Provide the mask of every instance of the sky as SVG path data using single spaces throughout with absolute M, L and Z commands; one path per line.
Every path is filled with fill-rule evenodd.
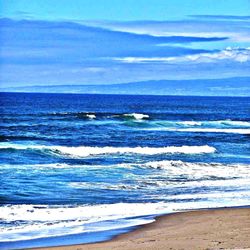
M 250 4 L 249 0 L 201 0 L 176 0 L 172 1 L 162 0 L 84 0 L 73 0 L 71 1 L 65 0 L 1 0 L 2 11 L 2 16 L 16 18 L 28 17 L 29 18 L 51 20 L 65 19 L 102 20 L 129 21 L 140 20 L 159 20 L 163 21 L 171 19 L 181 19 L 189 15 L 226 15 L 247 16 L 250 12 Z
M 72 1 L 64 0 L 0 0 L 0 87 L 40 85 L 91 84 L 107 84 L 133 82 L 152 80 L 214 79 L 221 78 L 250 76 L 250 1 L 244 0 L 202 0 L 177 0 L 173 1 L 159 0 L 76 0 Z

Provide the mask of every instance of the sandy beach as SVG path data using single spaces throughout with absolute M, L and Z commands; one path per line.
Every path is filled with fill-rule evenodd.
M 124 250 L 135 249 L 139 250 L 152 249 L 173 249 L 250 249 L 250 208 L 224 208 L 226 209 L 205 210 L 184 212 L 162 216 L 157 218 L 155 222 L 139 228 L 136 230 L 119 236 L 109 241 L 100 243 L 77 245 L 49 248 L 41 248 L 39 249 L 60 250 L 78 250 L 119 249 Z

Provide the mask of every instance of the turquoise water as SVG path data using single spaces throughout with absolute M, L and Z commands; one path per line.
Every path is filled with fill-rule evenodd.
M 196 208 L 209 208 L 227 206 L 249 205 L 250 197 L 250 146 L 249 142 L 250 130 L 250 98 L 212 97 L 130 96 L 100 95 L 1 93 L 0 156 L 1 203 L 0 210 L 0 247 L 4 249 L 100 241 L 131 229 L 135 226 L 151 222 L 156 215 Z

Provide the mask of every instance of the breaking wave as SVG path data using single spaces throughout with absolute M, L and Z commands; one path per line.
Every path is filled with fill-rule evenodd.
M 166 161 L 155 161 L 143 163 L 126 163 L 106 166 L 107 167 L 137 167 L 150 168 L 154 169 L 152 176 L 146 176 L 140 175 L 134 183 L 115 183 L 111 184 L 100 182 L 68 182 L 67 184 L 72 188 L 85 188 L 90 189 L 94 187 L 98 189 L 113 190 L 125 190 L 143 189 L 147 191 L 151 189 L 165 189 L 170 187 L 174 190 L 181 188 L 190 188 L 218 186 L 220 187 L 234 187 L 233 190 L 224 191 L 205 192 L 203 188 L 201 192 L 181 193 L 170 192 L 163 198 L 161 193 L 159 196 L 165 202 L 151 203 L 123 203 L 90 205 L 4 205 L 0 207 L 1 220 L 0 231 L 0 242 L 13 242 L 17 239 L 21 240 L 36 239 L 44 237 L 51 237 L 81 233 L 99 232 L 107 230 L 112 230 L 150 223 L 154 220 L 154 216 L 168 213 L 177 212 L 182 210 L 225 206 L 244 205 L 248 204 L 250 193 L 247 189 L 250 177 L 250 165 L 242 164 L 229 164 L 174 161 L 164 160 Z M 105 166 L 71 165 L 64 163 L 56 163 L 54 164 L 36 164 L 32 167 L 46 167 L 57 168 L 80 167 L 96 167 L 103 168 Z M 154 177 L 161 176 L 161 179 Z M 157 199 L 156 194 L 153 199 Z M 171 182 L 166 181 L 170 178 Z
M 237 126 L 250 127 L 250 122 L 246 121 L 240 121 L 226 120 L 222 120 L 220 121 L 216 121 L 220 124 L 222 124 L 232 126 Z
M 129 113 L 125 114 L 116 114 L 111 116 L 111 117 L 116 118 L 120 118 L 130 120 L 144 120 L 149 119 L 149 115 L 145 114 L 137 113 Z
M 77 116 L 78 118 L 89 119 L 96 119 L 96 114 L 94 113 L 78 113 Z
M 198 126 L 202 125 L 202 122 L 196 121 L 180 121 L 182 122 L 177 122 L 177 124 L 191 126 Z
M 170 171 L 175 175 L 181 176 L 182 175 L 199 176 L 197 175 L 204 176 L 229 177 L 235 177 L 239 175 L 239 176 L 244 177 L 249 177 L 250 179 L 250 165 L 244 164 L 225 164 L 213 162 L 212 163 L 194 162 L 172 161 L 166 160 L 162 160 L 164 161 L 156 161 L 145 163 L 143 166 L 156 169 L 162 169 Z
M 137 154 L 146 155 L 169 154 L 198 154 L 209 153 L 213 153 L 217 150 L 215 148 L 207 145 L 199 146 L 176 146 L 158 147 L 160 148 L 154 147 L 108 147 L 110 146 L 102 147 L 97 147 L 81 146 L 77 147 L 59 146 L 53 146 L 31 145 L 22 145 L 16 144 L 2 143 L 0 145 L 0 149 L 28 150 L 33 150 L 50 151 L 56 154 L 62 155 L 66 155 L 74 157 L 85 157 L 97 155 L 114 154 Z
M 149 203 L 145 204 L 136 203 L 132 204 L 122 203 L 115 203 L 117 204 L 94 205 L 67 206 L 29 205 L 7 205 L 0 207 L 0 211 L 2 223 L 8 224 L 12 222 L 16 223 L 10 228 L 4 225 L 0 227 L 0 242 L 16 241 L 16 239 L 23 240 L 45 237 L 48 237 L 73 234 L 87 232 L 93 232 L 137 225 L 148 223 L 152 221 L 152 218 L 148 220 L 141 218 L 126 221 L 124 220 L 130 217 L 152 215 L 162 213 L 162 209 L 166 211 L 167 206 L 164 204 Z M 99 223 L 97 227 L 92 224 L 96 222 L 103 222 L 103 225 Z M 114 222 L 106 223 L 104 222 L 109 220 Z M 125 219 L 119 223 L 119 219 Z
M 222 129 L 216 128 L 150 128 L 145 130 L 155 130 L 179 132 L 188 132 L 205 133 L 223 133 L 240 134 L 246 134 L 246 135 L 250 134 L 250 129 L 232 129 L 220 128 Z
M 133 226 L 146 224 L 154 221 L 154 217 L 158 215 L 182 211 L 188 209 L 195 209 L 215 207 L 220 207 L 220 198 L 223 198 L 224 205 L 228 203 L 232 206 L 247 204 L 248 192 L 245 200 L 241 196 L 237 199 L 234 193 L 225 196 L 217 195 L 215 199 L 206 201 L 177 203 L 171 202 L 166 203 L 162 202 L 156 203 L 123 203 L 96 205 L 63 206 L 33 205 L 7 205 L 0 207 L 2 223 L 0 234 L 0 242 L 14 242 L 16 239 L 21 240 L 36 239 L 46 237 L 51 237 L 81 233 L 102 232 L 102 231 L 126 228 Z M 5 226 L 13 222 L 16 222 L 11 226 Z M 229 197 L 227 202 L 227 196 Z
M 137 113 L 133 113 L 129 114 L 125 114 L 122 116 L 126 117 L 131 118 L 138 120 L 147 119 L 149 118 L 149 115 Z
M 183 121 L 175 122 L 180 125 L 193 126 L 201 126 L 216 127 L 220 126 L 233 127 L 250 127 L 250 122 L 246 121 L 242 121 L 228 120 L 219 120 L 215 121 Z

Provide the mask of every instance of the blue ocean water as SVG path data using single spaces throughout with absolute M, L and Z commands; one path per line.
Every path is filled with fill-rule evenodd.
M 1 106 L 0 141 L 0 181 L 1 185 L 0 196 L 0 248 L 4 249 L 90 242 L 103 240 L 130 229 L 135 226 L 151 222 L 156 215 L 181 211 L 186 209 L 249 205 L 250 201 L 250 98 L 216 97 L 133 96 L 111 95 L 45 94 L 10 93 L 0 93 Z

